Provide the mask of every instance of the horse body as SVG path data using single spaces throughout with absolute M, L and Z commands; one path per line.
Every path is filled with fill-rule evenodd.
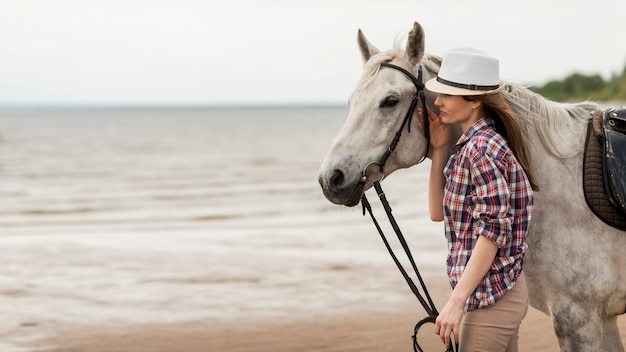
M 582 188 L 582 158 L 587 123 L 598 106 L 592 103 L 562 104 L 549 101 L 520 86 L 508 83 L 503 94 L 522 118 L 533 164 L 541 190 L 535 193 L 535 211 L 527 239 L 529 248 L 525 260 L 524 270 L 527 276 L 531 305 L 552 317 L 555 332 L 562 351 L 624 351 L 617 324 L 617 316 L 626 312 L 626 233 L 605 224 L 587 208 Z M 357 205 L 362 193 L 383 176 L 377 168 L 368 166 L 376 163 L 385 152 L 398 129 L 415 90 L 414 85 L 398 71 L 380 67 L 381 62 L 391 62 L 415 73 L 420 64 L 423 70 L 424 81 L 435 76 L 441 62 L 439 57 L 423 54 L 424 33 L 416 22 L 403 52 L 398 47 L 386 52 L 381 52 L 368 42 L 359 30 L 358 41 L 365 64 L 363 74 L 350 99 L 350 112 L 346 123 L 335 139 L 321 167 L 319 180 L 326 197 L 333 203 L 351 206 Z M 412 132 L 403 136 L 385 165 L 384 177 L 401 168 L 406 168 L 418 163 L 425 151 L 428 142 L 419 131 L 419 120 L 416 113 L 410 127 Z M 426 91 L 427 108 L 437 110 L 433 103 L 435 96 Z M 458 138 L 462 132 L 458 126 L 453 126 L 453 138 Z
M 527 276 L 531 305 L 552 317 L 553 325 L 563 351 L 623 351 L 623 346 L 619 333 L 616 317 L 626 311 L 626 233 L 606 225 L 589 210 L 584 199 L 582 183 L 582 161 L 586 122 L 578 122 L 573 130 L 560 131 L 564 140 L 571 142 L 572 146 L 564 149 L 572 155 L 568 157 L 553 156 L 543 143 L 530 143 L 530 152 L 541 190 L 535 193 L 535 211 L 527 240 L 529 248 L 525 260 L 524 270 Z M 583 104 L 571 108 L 593 109 L 593 105 Z M 531 135 L 531 141 L 540 139 Z

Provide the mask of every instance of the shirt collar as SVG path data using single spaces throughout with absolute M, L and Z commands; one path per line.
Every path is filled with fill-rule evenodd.
M 481 130 L 494 127 L 495 123 L 492 118 L 488 117 L 483 117 L 478 120 L 471 125 L 463 134 L 459 139 L 455 145 L 456 148 L 458 148 L 465 144 L 471 137 Z

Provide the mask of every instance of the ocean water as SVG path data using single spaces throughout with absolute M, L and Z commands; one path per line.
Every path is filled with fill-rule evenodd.
M 2 149 L 2 219 L 0 225 L 1 235 L 42 234 L 80 232 L 122 232 L 169 228 L 192 227 L 217 218 L 236 218 L 266 211 L 267 207 L 257 202 L 240 202 L 237 197 L 248 194 L 253 199 L 263 192 L 271 195 L 279 192 L 286 196 L 314 183 L 316 167 L 331 136 L 328 132 L 339 128 L 344 113 L 341 109 L 301 110 L 283 109 L 251 110 L 193 110 L 40 112 L 1 115 Z
M 387 309 L 388 305 L 401 304 L 421 312 L 417 303 L 392 262 L 369 219 L 362 216 L 359 209 L 334 206 L 323 197 L 316 176 L 329 145 L 347 117 L 347 108 L 289 108 L 251 109 L 72 110 L 4 112 L 0 114 L 0 312 L 0 351 L 33 350 L 61 327 L 73 326 L 160 323 L 201 320 L 215 330 L 227 322 L 281 319 L 351 313 L 361 309 Z M 445 281 L 445 242 L 440 224 L 429 222 L 426 210 L 427 164 L 394 173 L 383 184 L 425 277 Z M 385 214 L 375 206 L 380 220 Z

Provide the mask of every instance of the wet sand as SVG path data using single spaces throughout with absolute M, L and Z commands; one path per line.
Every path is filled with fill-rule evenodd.
M 0 310 L 4 319 L 0 326 L 0 345 L 3 352 L 43 351 L 60 352 L 195 352 L 218 351 L 243 352 L 261 351 L 274 352 L 311 351 L 326 352 L 357 351 L 411 351 L 413 326 L 426 315 L 365 220 L 339 229 L 337 238 L 324 237 L 321 232 L 313 239 L 300 237 L 292 242 L 282 235 L 244 246 L 253 237 L 237 241 L 238 250 L 229 250 L 222 254 L 207 249 L 209 245 L 226 244 L 234 233 L 220 238 L 208 238 L 198 233 L 152 236 L 143 239 L 97 236 L 89 240 L 70 237 L 35 241 L 25 239 L 3 242 L 3 254 L 12 264 L 5 271 L 21 266 L 30 266 L 32 271 L 22 268 L 21 286 L 15 283 L 3 286 L 3 300 Z M 437 307 L 442 307 L 450 291 L 444 272 L 443 258 L 438 259 L 440 242 L 408 238 L 425 281 Z M 520 351 L 559 351 L 549 317 L 531 307 L 521 326 Z M 432 333 L 432 325 L 425 325 L 419 335 L 420 344 L 428 351 L 442 351 L 439 340 Z M 622 340 L 626 341 L 626 316 L 619 316 Z M 431 224 L 422 231 L 435 232 L 437 225 Z M 340 211 L 342 218 L 351 218 L 353 214 Z M 54 259 L 45 253 L 64 253 Z M 434 249 L 433 258 L 425 254 Z
M 388 312 L 367 313 L 355 312 L 351 314 L 332 317 L 323 316 L 291 321 L 243 321 L 221 325 L 217 327 L 205 321 L 198 321 L 178 324 L 105 327 L 80 327 L 70 330 L 61 331 L 58 337 L 50 341 L 60 347 L 50 350 L 57 352 L 141 352 L 155 352 L 186 351 L 190 352 L 219 351 L 244 352 L 261 351 L 287 352 L 298 351 L 333 352 L 352 351 L 412 351 L 411 337 L 417 314 L 399 309 L 395 309 Z M 558 351 L 558 343 L 552 331 L 549 318 L 531 307 L 521 327 L 520 336 L 520 352 Z M 419 335 L 419 343 L 426 351 L 442 351 L 440 343 L 432 334 L 432 325 L 425 325 Z M 626 341 L 626 320 L 623 316 L 619 318 L 622 339 Z

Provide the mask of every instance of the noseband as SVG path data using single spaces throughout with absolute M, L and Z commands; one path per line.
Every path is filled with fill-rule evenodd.
M 406 254 L 414 271 L 422 289 L 424 296 L 414 283 L 395 254 L 381 228 L 373 214 L 371 206 L 364 193 L 361 198 L 361 202 L 363 209 L 363 215 L 368 212 L 384 243 L 393 260 L 408 284 L 411 290 L 417 298 L 427 313 L 428 316 L 417 323 L 414 329 L 413 340 L 414 352 L 424 352 L 417 341 L 418 330 L 426 323 L 435 323 L 438 312 L 431 298 L 429 293 L 416 265 L 407 243 L 394 217 L 390 206 L 380 184 L 384 175 L 384 166 L 391 153 L 395 150 L 406 124 L 409 134 L 410 130 L 411 120 L 420 99 L 424 110 L 423 125 L 424 134 L 426 141 L 426 148 L 423 157 L 417 164 L 421 163 L 428 156 L 430 140 L 429 119 L 427 115 L 427 108 L 425 102 L 424 90 L 425 86 L 422 82 L 422 67 L 420 64 L 417 78 L 408 71 L 401 67 L 388 63 L 382 63 L 381 66 L 391 68 L 399 71 L 409 78 L 416 87 L 416 92 L 413 97 L 409 108 L 404 118 L 400 127 L 387 150 L 383 155 L 379 162 L 374 162 L 369 164 L 364 168 L 363 173 L 362 182 L 367 182 L 367 177 L 366 173 L 368 167 L 373 164 L 379 164 L 380 170 L 382 176 L 380 180 L 373 183 L 375 189 L 383 206 L 394 231 Z M 450 343 L 449 348 L 446 352 L 458 351 L 458 343 Z

